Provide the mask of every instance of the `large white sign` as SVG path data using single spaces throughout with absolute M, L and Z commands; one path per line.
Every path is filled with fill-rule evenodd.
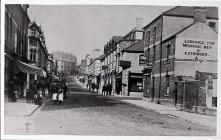
M 192 39 L 186 38 L 177 38 L 176 43 L 175 61 L 184 62 L 202 63 L 205 62 L 212 63 L 217 62 L 218 52 L 218 48 L 217 42 L 216 40 L 200 39 L 196 39 L 190 38 Z
M 178 38 L 176 39 L 175 56 L 175 68 L 174 75 L 190 76 L 194 77 L 196 71 L 213 73 L 217 73 L 217 69 L 218 51 L 218 47 L 217 40 L 202 39 L 184 38 Z

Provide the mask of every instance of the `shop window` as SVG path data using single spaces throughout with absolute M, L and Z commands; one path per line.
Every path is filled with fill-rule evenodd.
M 217 107 L 217 97 L 212 97 L 212 105 L 213 107 Z
M 143 90 L 143 79 L 141 78 L 131 78 L 130 81 L 130 91 L 133 92 L 142 92 Z
M 144 65 L 145 63 L 145 59 L 144 54 L 140 54 L 142 55 L 139 55 L 139 65 Z
M 209 27 L 212 27 L 210 28 L 215 29 L 216 23 L 214 22 L 209 22 Z
M 156 46 L 153 46 L 153 61 L 152 59 L 153 63 L 155 63 L 156 57 Z

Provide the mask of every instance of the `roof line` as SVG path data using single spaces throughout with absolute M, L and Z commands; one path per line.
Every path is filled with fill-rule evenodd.
M 159 18 L 164 15 L 168 12 L 177 8 L 181 6 L 176 6 L 172 8 L 164 12 L 163 12 L 158 16 L 154 19 L 148 24 L 142 28 L 144 29 L 155 21 Z
M 144 51 L 136 51 L 126 50 L 122 50 L 122 52 L 135 53 L 144 53 Z
M 182 7 L 180 6 L 176 6 L 162 13 L 162 15 L 163 15 L 179 7 Z
M 180 15 L 170 14 L 163 14 L 163 16 L 167 16 L 180 17 L 193 18 L 193 16 L 184 15 Z M 219 18 L 211 17 L 206 17 L 206 19 L 217 19 Z
M 190 23 L 192 24 L 188 25 L 182 29 L 173 34 L 167 38 L 162 41 L 162 43 L 163 43 L 172 38 L 184 31 L 189 28 L 193 25 L 194 25 L 194 23 Z

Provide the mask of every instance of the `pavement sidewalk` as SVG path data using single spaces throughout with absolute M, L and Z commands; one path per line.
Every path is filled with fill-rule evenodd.
M 28 129 L 29 125 L 30 117 L 39 107 L 39 105 L 35 105 L 34 103 L 26 103 L 26 100 L 24 99 L 18 99 L 18 101 L 16 102 L 8 102 L 8 100 L 5 96 L 4 109 L 4 133 L 7 134 L 23 134 L 28 133 Z
M 139 99 L 131 97 L 131 98 L 127 96 L 127 98 L 124 97 L 126 96 L 117 95 L 113 95 L 115 96 L 106 96 L 109 98 L 120 98 L 121 101 L 124 102 L 140 107 L 141 107 L 147 110 L 152 110 L 157 112 L 161 114 L 165 114 L 170 116 L 173 117 L 187 121 L 190 121 L 199 124 L 209 127 L 216 128 L 216 120 L 217 120 L 215 116 L 210 116 L 194 113 L 193 113 L 182 111 L 179 109 L 173 106 L 168 106 L 154 103 L 149 101 L 148 99 L 144 97 Z M 80 85 L 85 88 L 84 85 L 77 80 L 75 81 Z M 100 93 L 98 92 L 98 94 L 102 94 Z
M 216 117 L 212 116 L 203 115 L 195 113 L 193 113 L 182 111 L 174 107 L 167 106 L 158 104 L 143 100 L 122 100 L 120 101 L 124 102 L 138 106 L 148 110 L 153 110 L 161 114 L 165 114 L 170 116 L 173 117 L 184 120 L 193 122 L 199 124 L 209 127 L 216 128 Z
M 40 105 L 36 105 L 33 103 L 26 103 L 26 100 L 24 99 L 18 99 L 18 101 L 16 102 L 8 102 L 6 98 L 5 100 L 4 109 L 5 116 L 30 116 L 39 106 Z

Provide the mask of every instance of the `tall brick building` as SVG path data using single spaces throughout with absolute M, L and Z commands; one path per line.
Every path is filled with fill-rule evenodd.
M 135 43 L 134 43 L 121 51 L 121 53 L 119 61 L 119 65 L 117 65 L 118 69 L 117 67 L 118 76 L 117 79 L 116 90 L 117 92 L 121 91 L 122 93 L 122 95 L 129 96 L 139 96 L 139 97 L 143 96 L 143 76 L 142 72 L 144 64 L 143 44 L 143 40 L 142 40 Z
M 5 93 L 9 95 L 8 96 L 10 101 L 15 101 L 16 99 L 16 95 L 23 96 L 24 87 L 27 76 L 26 73 L 21 72 L 16 69 L 16 64 L 18 64 L 18 61 L 22 63 L 27 63 L 28 61 L 27 55 L 28 49 L 28 27 L 30 20 L 27 13 L 28 5 L 21 5 L 17 4 L 15 5 L 11 4 L 7 4 L 6 6 L 5 4 Z
M 217 62 L 213 62 L 209 63 L 208 61 L 217 61 L 217 56 L 215 51 L 218 47 L 216 41 L 217 41 L 218 23 L 218 9 L 214 7 L 207 7 L 201 8 L 193 7 L 177 6 L 163 13 L 146 26 L 143 28 L 144 32 L 144 50 L 146 61 L 146 65 L 143 71 L 144 75 L 144 96 L 148 97 L 152 99 L 152 101 L 164 103 L 173 103 L 177 98 L 181 100 L 180 103 L 186 102 L 182 93 L 183 86 L 181 86 L 184 81 L 192 81 L 196 80 L 195 75 L 196 71 L 212 73 L 216 73 L 218 72 L 205 68 L 212 66 L 216 70 Z M 211 49 L 204 49 L 204 44 L 198 44 L 202 41 L 205 41 Z M 208 54 L 207 53 L 214 57 L 205 56 Z M 175 94 L 178 87 L 178 95 Z M 195 47 L 200 46 L 198 49 Z M 190 45 L 186 47 L 185 45 Z

